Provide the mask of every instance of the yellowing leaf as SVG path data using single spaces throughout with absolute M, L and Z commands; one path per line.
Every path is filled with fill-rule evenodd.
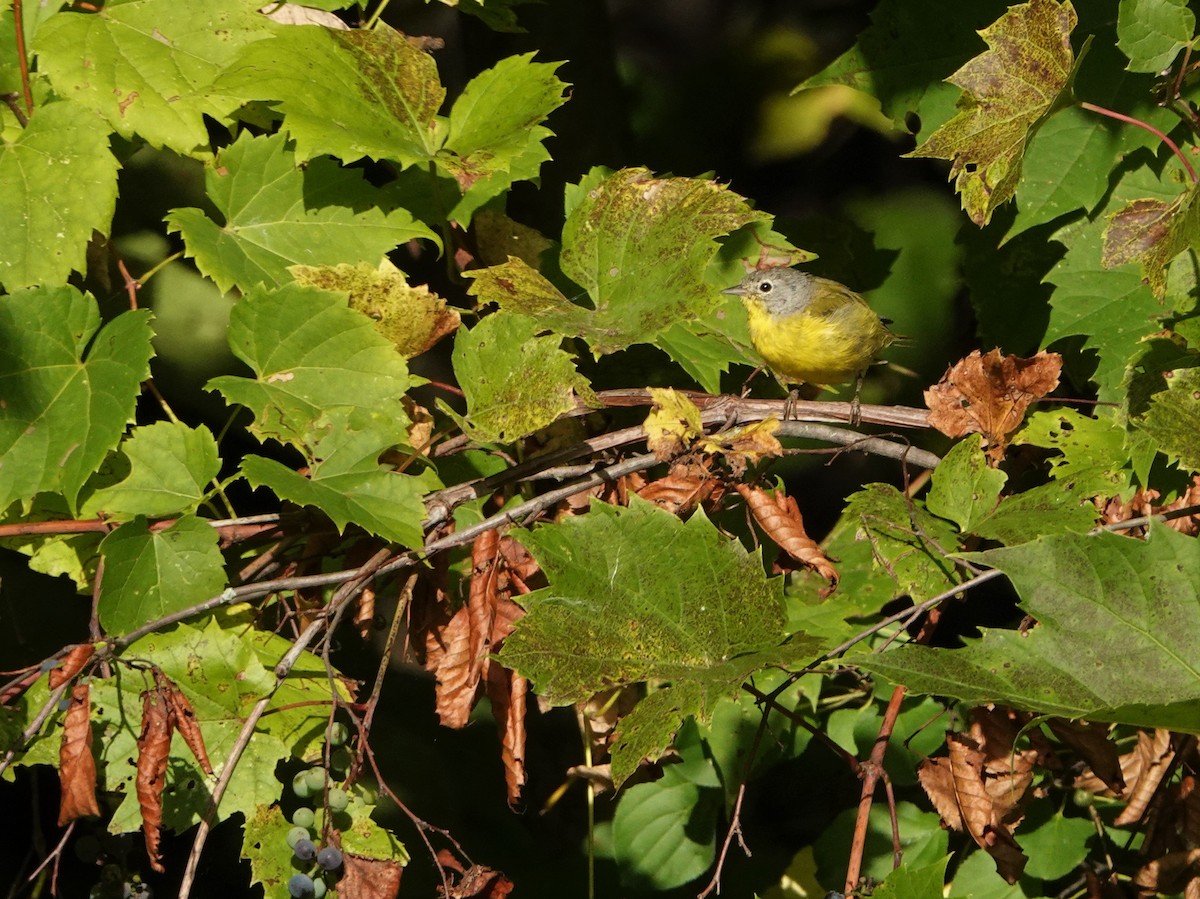
M 410 286 L 401 272 L 385 259 L 378 269 L 362 262 L 357 265 L 315 266 L 298 265 L 288 268 L 298 283 L 349 294 L 349 306 L 364 313 L 375 322 L 377 331 L 394 345 L 406 359 L 424 352 L 459 326 L 460 318 L 458 311 L 448 307 L 445 300 L 433 293 L 425 286 Z
M 722 453 L 735 457 L 739 457 L 748 464 L 755 464 L 765 457 L 782 456 L 783 449 L 775 434 L 780 424 L 778 419 L 771 417 L 765 420 L 730 429 L 710 436 L 701 442 L 700 447 L 705 453 Z
M 658 458 L 666 460 L 681 452 L 704 432 L 698 407 L 689 399 L 670 388 L 652 388 L 650 393 L 654 401 L 654 406 L 644 425 L 648 447 Z
M 961 197 L 963 207 L 976 225 L 986 225 L 995 209 L 1014 196 L 1020 176 L 1023 156 L 1028 142 L 1037 126 L 1061 105 L 1075 62 L 1069 38 L 1078 18 L 1069 0 L 1033 0 L 1010 8 L 998 21 L 979 32 L 991 49 L 971 60 L 946 80 L 964 89 L 957 115 L 908 155 L 952 160 L 951 176 Z

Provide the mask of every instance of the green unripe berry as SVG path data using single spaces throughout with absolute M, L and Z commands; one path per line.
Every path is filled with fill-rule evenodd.
M 311 829 L 315 822 L 315 813 L 310 807 L 301 807 L 296 809 L 292 816 L 292 823 L 297 826 L 302 828 Z

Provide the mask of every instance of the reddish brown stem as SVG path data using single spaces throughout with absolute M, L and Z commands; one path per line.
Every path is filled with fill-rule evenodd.
M 1121 113 L 1087 102 L 1082 102 L 1078 104 L 1083 108 L 1097 113 L 1141 128 L 1156 136 L 1173 151 L 1186 170 L 1192 183 L 1196 184 L 1198 180 L 1195 170 L 1175 142 L 1164 133 L 1145 122 Z
M 883 761 L 906 690 L 903 685 L 897 685 L 894 690 L 886 710 L 879 734 L 872 748 L 869 761 L 862 766 L 862 778 L 863 784 L 850 853 L 844 891 L 848 896 L 856 888 L 861 872 L 870 812 L 877 783 L 885 775 Z
M 13 11 L 16 46 L 24 100 L 27 115 L 32 115 L 33 109 L 33 101 L 29 77 L 27 52 L 25 44 L 23 22 L 22 0 L 13 0 L 12 5 Z

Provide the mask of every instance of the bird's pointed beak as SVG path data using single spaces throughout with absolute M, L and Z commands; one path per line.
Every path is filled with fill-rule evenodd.
M 726 295 L 741 296 L 746 296 L 746 289 L 740 285 L 736 286 L 722 290 L 721 293 Z

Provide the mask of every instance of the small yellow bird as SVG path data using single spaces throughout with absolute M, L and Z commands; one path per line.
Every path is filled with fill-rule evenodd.
M 851 423 L 859 422 L 859 393 L 865 371 L 884 349 L 899 339 L 861 296 L 840 283 L 790 268 L 778 267 L 751 271 L 740 284 L 722 293 L 740 296 L 748 311 L 749 333 L 755 348 L 777 376 L 791 384 L 801 382 L 820 387 L 856 381 L 852 410 Z

